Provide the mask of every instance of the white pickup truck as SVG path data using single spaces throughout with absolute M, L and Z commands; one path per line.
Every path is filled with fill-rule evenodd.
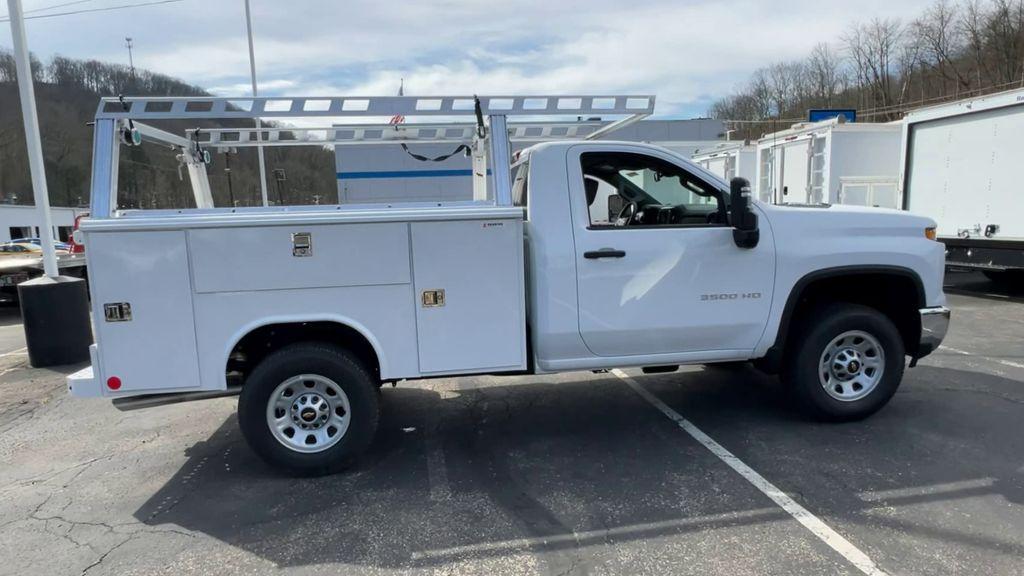
M 476 100 L 480 129 L 472 148 L 483 193 L 477 200 L 444 204 L 225 208 L 209 207 L 202 146 L 216 146 L 218 133 L 174 136 L 139 122 L 148 118 L 287 117 L 309 113 L 309 98 L 270 107 L 270 99 L 252 99 L 245 111 L 218 98 L 136 99 L 101 104 L 96 123 L 91 217 L 80 225 L 89 261 L 95 335 L 91 367 L 68 377 L 70 394 L 85 397 L 143 397 L 142 403 L 239 393 L 240 428 L 252 448 L 269 463 L 305 475 L 341 470 L 369 445 L 378 423 L 378 387 L 407 379 L 479 374 L 533 374 L 628 367 L 667 372 L 682 364 L 754 361 L 762 370 L 780 374 L 800 405 L 817 419 L 861 419 L 885 405 L 899 387 L 907 356 L 913 363 L 939 346 L 950 320 L 942 288 L 944 252 L 930 219 L 890 210 L 830 206 L 784 207 L 753 202 L 742 178 L 728 184 L 680 156 L 656 146 L 599 140 L 543 142 L 510 158 L 505 116 L 565 113 L 558 97 L 495 97 Z M 196 192 L 196 208 L 177 210 L 117 210 L 117 148 L 139 141 L 131 133 L 180 148 Z M 638 110 L 629 108 L 630 97 L 575 97 L 573 114 L 626 114 L 632 120 L 653 109 L 653 96 Z M 363 115 L 424 114 L 420 98 L 366 99 Z M 428 114 L 472 114 L 457 99 L 439 98 Z M 347 111 L 345 99 L 328 99 L 313 116 Z M 259 136 L 238 128 L 231 146 L 259 145 Z

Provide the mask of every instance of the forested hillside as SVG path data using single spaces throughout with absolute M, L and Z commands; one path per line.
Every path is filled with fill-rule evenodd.
M 203 89 L 163 75 L 120 65 L 70 59 L 58 56 L 45 64 L 33 59 L 33 71 L 50 198 L 54 206 L 78 206 L 88 203 L 91 157 L 92 121 L 100 97 L 119 95 L 158 95 L 162 96 L 207 95 Z M 190 196 L 187 179 L 181 181 L 173 152 L 146 145 L 125 150 L 120 163 L 119 182 L 121 207 L 187 207 Z M 336 186 L 333 154 L 324 148 L 267 149 L 268 190 L 272 202 L 290 204 L 313 203 L 318 200 L 333 202 Z M 10 52 L 0 49 L 0 132 L 0 203 L 32 204 L 32 192 L 13 59 Z M 251 149 L 229 156 L 216 152 L 208 169 L 217 206 L 260 204 L 256 153 Z M 231 183 L 225 170 L 229 161 Z
M 835 42 L 819 44 L 803 61 L 779 62 L 759 70 L 732 95 L 716 102 L 709 111 L 712 117 L 736 121 L 739 137 L 752 138 L 806 118 L 807 110 L 813 108 L 857 108 L 863 121 L 886 121 L 898 119 L 907 109 L 958 98 L 1024 86 L 1024 0 L 938 0 L 912 21 L 876 19 L 853 24 Z

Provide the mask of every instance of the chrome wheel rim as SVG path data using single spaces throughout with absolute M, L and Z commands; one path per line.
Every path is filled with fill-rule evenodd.
M 847 331 L 834 338 L 825 349 L 820 357 L 818 374 L 821 385 L 829 396 L 839 401 L 850 402 L 864 398 L 876 388 L 883 376 L 885 361 L 884 349 L 874 336 L 864 331 Z
M 334 381 L 321 375 L 303 374 L 288 379 L 276 387 L 269 399 L 266 412 L 267 423 L 275 439 L 288 449 L 302 453 L 314 453 L 323 451 L 333 446 L 343 438 L 351 422 L 351 412 L 349 400 L 343 389 Z

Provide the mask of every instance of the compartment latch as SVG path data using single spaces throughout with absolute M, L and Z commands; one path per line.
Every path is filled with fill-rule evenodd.
M 312 257 L 312 252 L 311 233 L 307 232 L 298 232 L 291 235 L 293 247 L 293 257 Z

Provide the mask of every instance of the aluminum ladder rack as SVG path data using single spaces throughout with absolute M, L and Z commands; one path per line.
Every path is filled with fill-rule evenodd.
M 508 126 L 507 118 L 618 116 L 622 118 L 595 128 L 583 137 L 593 140 L 653 114 L 655 102 L 654 95 L 549 95 L 545 96 L 506 96 L 270 97 L 252 98 L 208 97 L 142 97 L 102 98 L 98 108 L 94 131 L 91 212 L 93 218 L 117 218 L 117 180 L 120 146 L 150 141 L 169 145 L 181 151 L 180 159 L 187 167 L 198 209 L 213 209 L 203 154 L 204 147 L 361 144 L 405 142 L 403 138 L 384 139 L 385 127 L 393 134 L 404 134 L 414 142 L 465 140 L 469 131 L 474 161 L 474 198 L 490 198 L 498 205 L 511 206 L 510 138 L 535 139 L 530 132 L 539 128 L 543 140 L 573 138 L 568 131 L 575 130 L 576 136 L 590 122 L 525 124 Z M 229 119 L 276 120 L 323 118 L 362 118 L 379 117 L 397 120 L 420 117 L 468 117 L 478 118 L 478 124 L 434 125 L 433 137 L 426 136 L 431 126 L 399 123 L 355 128 L 351 125 L 310 128 L 277 126 L 248 129 L 190 129 L 180 136 L 138 121 Z M 488 157 L 492 160 L 489 177 L 486 168 Z M 477 125 L 486 118 L 486 128 Z

